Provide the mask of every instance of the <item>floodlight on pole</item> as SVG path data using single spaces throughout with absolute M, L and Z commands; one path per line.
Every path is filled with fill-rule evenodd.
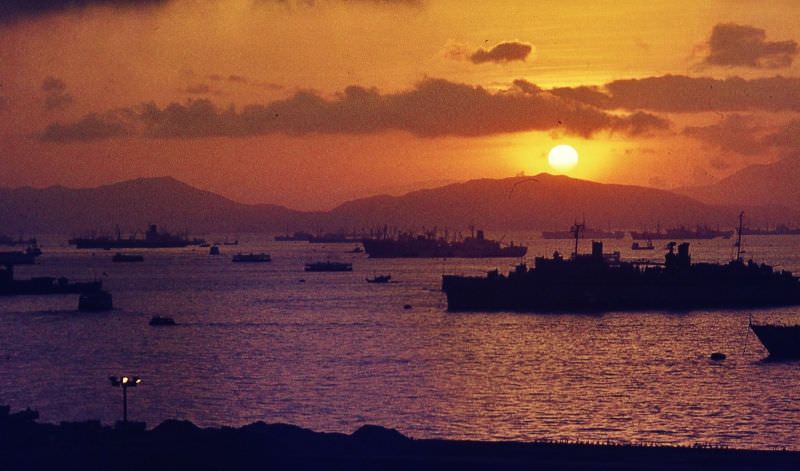
M 135 376 L 123 376 L 119 378 L 115 376 L 110 376 L 109 379 L 113 387 L 121 387 L 123 394 L 123 422 L 126 423 L 128 422 L 127 406 L 127 389 L 130 387 L 135 387 L 139 385 L 142 381 L 139 377 Z

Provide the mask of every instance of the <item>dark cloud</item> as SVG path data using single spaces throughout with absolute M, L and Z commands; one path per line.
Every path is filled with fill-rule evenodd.
M 704 58 L 703 64 L 719 66 L 735 66 L 755 68 L 780 68 L 790 66 L 798 52 L 798 43 L 792 40 L 778 41 L 767 41 L 765 30 L 751 26 L 729 23 L 724 24 L 717 24 L 713 29 L 707 44 L 708 50 L 708 56 Z
M 41 140 L 47 142 L 58 142 L 87 141 L 132 135 L 134 131 L 130 124 L 132 116 L 128 110 L 105 113 L 101 115 L 94 113 L 85 116 L 77 122 L 68 124 L 54 123 L 48 126 L 40 136 Z
M 759 138 L 760 128 L 752 125 L 753 119 L 747 116 L 736 114 L 722 118 L 717 124 L 699 127 L 688 127 L 684 129 L 683 134 L 704 141 L 725 151 L 748 155 L 755 155 L 764 151 L 764 145 Z
M 481 136 L 526 131 L 557 131 L 587 137 L 602 131 L 639 135 L 669 127 L 667 120 L 642 112 L 621 116 L 613 115 L 583 104 L 554 96 L 527 82 L 520 81 L 507 90 L 492 92 L 483 88 L 436 79 L 426 79 L 410 90 L 391 94 L 382 94 L 375 90 L 352 85 L 330 100 L 312 92 L 302 91 L 287 99 L 246 106 L 238 110 L 233 107 L 219 108 L 208 100 L 193 100 L 186 103 L 172 103 L 163 108 L 151 103 L 127 110 L 127 114 L 96 115 L 72 124 L 53 124 L 42 136 L 49 141 L 88 140 L 132 134 L 148 137 L 171 138 L 191 138 L 217 136 L 243 136 L 282 133 L 293 135 L 319 134 L 365 134 L 397 130 L 423 137 L 454 136 Z M 97 131 L 106 116 L 111 120 L 105 134 Z
M 132 8 L 156 6 L 168 3 L 171 0 L 1 0 L 0 5 L 0 23 L 11 23 L 28 18 L 97 6 L 125 8 Z
M 699 127 L 688 127 L 684 129 L 683 134 L 698 139 L 729 153 L 736 153 L 746 155 L 758 155 L 777 150 L 792 152 L 800 151 L 800 120 L 794 119 L 777 126 L 768 127 L 761 127 L 750 124 L 755 120 L 749 116 L 733 115 L 724 118 L 717 123 L 712 125 Z
M 73 97 L 66 92 L 67 87 L 64 81 L 55 77 L 49 76 L 44 79 L 41 89 L 45 94 L 44 102 L 44 106 L 47 111 L 60 111 L 66 109 L 73 101 Z
M 701 78 L 673 75 L 664 76 L 613 81 L 601 87 L 593 87 L 557 88 L 550 91 L 555 95 L 575 100 L 603 109 L 647 110 L 662 112 L 748 111 L 755 110 L 778 111 L 800 111 L 800 78 L 778 76 L 748 80 L 737 77 L 723 79 Z
M 186 87 L 185 92 L 191 94 L 208 94 L 212 92 L 211 87 L 207 84 L 201 83 L 199 84 L 193 84 Z
M 533 47 L 531 44 L 513 41 L 499 43 L 488 50 L 481 48 L 472 53 L 469 57 L 470 61 L 476 64 L 487 63 L 485 62 L 502 63 L 517 61 L 524 61 L 532 51 Z
M 480 47 L 475 50 L 471 50 L 468 46 L 459 43 L 449 42 L 445 47 L 444 56 L 449 59 L 467 61 L 477 64 L 490 62 L 495 63 L 506 63 L 514 61 L 525 61 L 533 49 L 532 45 L 527 43 L 516 41 L 507 41 L 499 43 L 490 49 Z

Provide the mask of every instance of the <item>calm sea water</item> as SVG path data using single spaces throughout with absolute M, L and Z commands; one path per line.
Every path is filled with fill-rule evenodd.
M 38 409 L 44 421 L 99 419 L 110 424 L 121 416 L 121 391 L 109 385 L 108 375 L 138 374 L 145 382 L 129 394 L 130 417 L 154 425 L 168 418 L 189 419 L 201 425 L 239 425 L 256 421 L 291 423 L 321 431 L 351 432 L 366 422 L 389 426 L 415 437 L 528 440 L 540 438 L 606 439 L 685 444 L 709 442 L 749 448 L 800 447 L 800 362 L 764 362 L 766 352 L 747 328 L 748 315 L 764 321 L 800 322 L 800 308 L 676 313 L 609 313 L 602 315 L 552 315 L 501 313 L 448 313 L 440 285 L 442 273 L 478 274 L 492 268 L 509 269 L 517 260 L 369 260 L 362 254 L 348 254 L 352 244 L 277 243 L 264 236 L 241 236 L 240 247 L 223 247 L 223 256 L 211 258 L 203 248 L 144 251 L 144 263 L 112 264 L 110 252 L 65 248 L 65 237 L 45 238 L 39 265 L 17 268 L 17 276 L 64 275 L 76 280 L 101 276 L 114 297 L 115 311 L 104 313 L 78 313 L 76 296 L 0 298 L 0 404 Z M 747 238 L 749 256 L 800 273 L 800 237 L 752 237 Z M 731 240 L 693 242 L 694 260 L 724 261 L 731 256 Z M 353 262 L 353 273 L 303 273 L 304 262 L 327 259 Z M 570 241 L 526 240 L 526 234 L 514 236 L 530 245 L 529 256 L 551 254 L 555 248 L 569 254 Z M 230 254 L 239 251 L 269 251 L 274 261 L 268 264 L 231 264 Z M 147 321 L 156 314 L 172 316 L 181 324 L 173 328 L 152 328 Z M 607 242 L 607 250 L 620 249 L 626 257 L 641 257 L 645 252 L 631 253 L 629 240 Z M 366 284 L 365 278 L 390 272 L 395 283 L 383 285 Z M 728 354 L 728 360 L 714 363 L 707 358 L 715 350 Z

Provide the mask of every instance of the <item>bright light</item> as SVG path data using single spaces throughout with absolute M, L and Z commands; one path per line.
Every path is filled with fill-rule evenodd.
M 143 381 L 139 378 L 136 378 L 135 383 L 137 384 L 139 384 Z
M 565 172 L 575 167 L 578 162 L 578 152 L 572 146 L 565 144 L 560 144 L 551 149 L 548 155 L 548 164 L 554 169 L 561 172 Z
M 129 378 L 125 376 L 125 377 L 122 378 L 122 382 L 123 384 L 127 384 L 129 380 Z

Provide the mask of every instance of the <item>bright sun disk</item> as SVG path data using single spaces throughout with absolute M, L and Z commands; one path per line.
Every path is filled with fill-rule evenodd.
M 551 149 L 548 155 L 548 162 L 551 167 L 560 172 L 565 172 L 575 167 L 578 162 L 578 152 L 572 146 L 565 144 L 560 144 Z

